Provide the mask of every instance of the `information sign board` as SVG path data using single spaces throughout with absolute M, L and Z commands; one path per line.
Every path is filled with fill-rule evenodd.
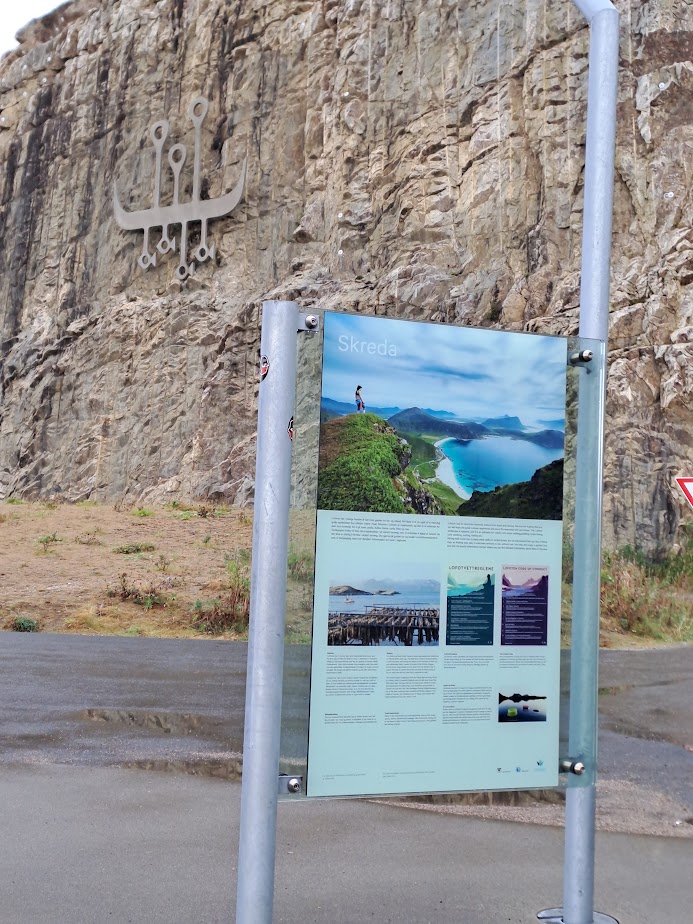
M 566 340 L 560 338 L 352 315 L 325 313 L 308 755 L 306 793 L 310 797 L 549 787 L 558 784 L 563 475 L 566 392 Z

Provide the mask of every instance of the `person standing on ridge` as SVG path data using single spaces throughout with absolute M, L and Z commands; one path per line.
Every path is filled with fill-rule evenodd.
M 361 392 L 362 386 L 358 385 L 355 392 L 355 401 L 357 409 L 357 413 L 365 413 L 365 406 Z

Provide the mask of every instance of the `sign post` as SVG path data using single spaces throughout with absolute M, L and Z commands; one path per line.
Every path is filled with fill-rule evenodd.
M 250 619 L 247 674 L 236 920 L 236 924 L 272 924 L 280 741 L 286 578 L 291 470 L 291 440 L 289 430 L 293 419 L 296 373 L 296 341 L 299 322 L 298 305 L 293 302 L 269 301 L 263 303 L 261 346 L 261 381 L 259 394 Z
M 284 619 L 293 408 L 296 370 L 295 349 L 299 321 L 296 303 L 264 303 L 255 509 L 253 570 L 236 924 L 271 924 L 276 836 Z M 587 365 L 581 369 L 578 427 L 569 753 L 562 762 L 572 771 L 567 793 L 563 908 L 539 912 L 538 919 L 563 924 L 606 924 L 616 919 L 593 911 L 594 892 L 599 614 L 601 547 L 602 471 L 605 379 L 601 362 L 592 372 Z M 589 75 L 582 260 L 580 336 L 607 344 L 610 258 L 618 65 L 619 14 L 609 0 L 574 0 L 590 23 Z M 441 640 L 441 613 L 425 602 L 380 602 L 369 616 L 391 620 L 375 627 L 378 640 L 404 631 L 403 644 L 421 646 L 416 668 L 407 678 L 385 668 L 384 681 L 394 699 L 403 687 L 428 690 L 431 654 L 426 651 Z M 512 592 L 520 589 L 507 562 L 473 562 L 486 573 L 479 582 L 469 566 L 462 581 L 474 597 L 474 621 L 471 604 L 455 599 L 447 604 L 446 645 L 479 644 L 490 638 L 488 595 L 499 580 Z M 336 649 L 351 631 L 366 632 L 365 620 L 331 619 L 327 611 L 325 647 Z M 498 689 L 498 722 L 516 723 L 527 691 Z M 387 712 L 388 729 L 407 722 L 418 729 L 431 723 L 427 711 Z M 399 477 L 392 462 L 392 485 L 413 504 L 430 503 L 417 484 Z M 346 608 L 356 588 L 347 580 L 337 585 L 331 570 L 320 578 L 328 596 L 341 596 Z M 370 722 L 371 714 L 341 715 L 323 710 L 323 724 L 349 728 L 355 721 Z M 360 354 L 392 356 L 388 341 L 353 340 Z M 544 593 L 547 582 L 532 572 L 542 565 L 528 561 L 521 581 Z M 321 755 L 317 754 L 316 790 L 341 773 L 339 767 L 320 766 Z M 325 695 L 341 672 L 339 652 L 334 650 L 332 670 L 323 673 Z M 428 593 L 435 582 L 422 564 L 417 575 L 419 597 Z M 330 521 L 330 541 L 348 542 L 348 525 Z M 357 387 L 355 394 L 356 415 L 366 412 L 371 396 Z M 460 597 L 458 576 L 451 567 L 447 576 L 448 598 Z M 538 637 L 520 644 L 534 644 L 541 635 L 544 617 L 535 600 L 532 613 Z M 510 614 L 498 645 L 506 645 L 517 628 Z M 411 590 L 402 583 L 402 592 L 375 585 L 367 592 L 385 597 Z M 374 683 L 364 670 L 354 688 L 362 693 Z M 388 455 L 377 446 L 366 461 L 371 472 L 373 459 Z M 401 463 L 403 445 L 395 439 L 389 447 Z M 368 494 L 393 504 L 385 483 L 381 494 Z M 450 496 L 439 492 L 438 505 L 450 503 Z M 374 645 L 373 625 L 368 624 L 368 646 Z M 416 419 L 399 422 L 412 433 Z M 345 766 L 343 780 L 354 779 L 354 771 Z M 541 703 L 545 695 L 531 690 L 531 699 Z M 394 616 L 419 622 L 395 625 Z M 414 790 L 402 780 L 397 791 Z M 432 532 L 419 538 L 436 544 Z M 546 689 L 553 688 L 553 679 L 547 672 Z M 458 661 L 451 657 L 448 669 L 455 670 Z M 418 467 L 426 474 L 427 456 Z M 327 511 L 345 508 L 328 504 Z M 412 766 L 410 777 L 421 772 Z
M 571 762 L 578 761 L 586 768 L 583 776 L 571 778 L 566 798 L 566 810 L 563 908 L 541 912 L 538 919 L 563 924 L 606 924 L 616 919 L 593 911 L 594 903 L 599 621 L 604 414 L 603 401 L 595 420 L 582 397 L 586 380 L 581 381 L 578 423 L 573 615 L 572 624 L 569 744 Z M 590 25 L 587 129 L 580 299 L 580 336 L 608 343 L 610 265 L 619 53 L 619 13 L 609 0 L 574 0 Z M 599 462 L 594 465 L 595 451 Z

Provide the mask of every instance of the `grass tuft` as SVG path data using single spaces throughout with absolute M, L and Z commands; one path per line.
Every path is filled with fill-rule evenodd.
M 664 641 L 693 641 L 693 538 L 686 536 L 685 546 L 677 554 L 648 556 L 641 551 L 627 547 L 621 550 L 604 553 L 601 586 L 601 610 L 603 627 Z
M 132 582 L 125 571 L 119 577 L 119 583 L 115 588 L 107 587 L 106 596 L 120 600 L 121 602 L 130 601 L 147 609 L 166 606 L 167 601 L 165 596 L 153 585 L 143 588 Z
M 112 548 L 114 553 L 127 555 L 153 551 L 155 550 L 155 546 L 150 543 L 132 543 Z
M 298 550 L 291 546 L 289 548 L 287 564 L 289 577 L 300 582 L 307 582 L 313 580 L 315 563 L 313 555 L 309 552 Z

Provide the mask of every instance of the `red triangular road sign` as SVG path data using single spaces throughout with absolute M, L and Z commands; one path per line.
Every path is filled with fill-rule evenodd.
M 693 508 L 693 477 L 677 477 L 676 481 L 684 494 L 690 506 Z

